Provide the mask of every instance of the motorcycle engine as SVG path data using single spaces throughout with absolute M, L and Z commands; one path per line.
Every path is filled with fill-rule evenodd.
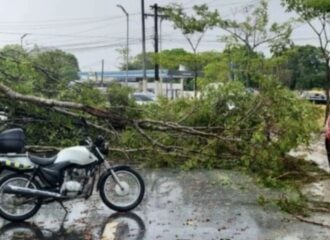
M 86 171 L 83 169 L 77 169 L 73 168 L 73 169 L 66 170 L 65 174 L 64 181 L 61 187 L 61 194 L 68 196 L 75 196 L 81 193 L 83 189 L 84 183 L 86 179 Z

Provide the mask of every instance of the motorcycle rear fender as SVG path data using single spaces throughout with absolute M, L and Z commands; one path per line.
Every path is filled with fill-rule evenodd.
M 17 162 L 5 161 L 0 161 L 0 174 L 1 174 L 3 170 L 8 170 L 16 172 L 25 172 L 32 171 L 34 170 L 34 166 L 30 165 L 22 164 Z
M 35 169 L 35 165 L 30 161 L 27 155 L 28 154 L 23 154 L 10 153 L 6 154 L 0 154 L 0 173 L 4 170 L 8 170 L 16 172 L 23 172 L 32 171 Z
M 99 191 L 101 182 L 109 175 L 111 175 L 111 169 L 114 171 L 115 171 L 120 168 L 121 170 L 132 169 L 128 166 L 116 166 L 118 167 L 114 167 L 106 170 L 106 171 L 103 172 L 98 181 L 97 186 L 97 191 Z

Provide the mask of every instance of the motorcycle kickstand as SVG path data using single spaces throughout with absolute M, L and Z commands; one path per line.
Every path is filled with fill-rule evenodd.
M 68 210 L 64 205 L 62 201 L 58 201 L 58 202 L 65 211 L 66 215 L 65 213 L 65 217 L 69 212 Z

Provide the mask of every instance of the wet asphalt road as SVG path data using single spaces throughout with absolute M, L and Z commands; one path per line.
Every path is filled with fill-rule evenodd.
M 43 206 L 39 212 L 25 224 L 11 224 L 6 221 L 0 220 L 0 239 L 89 239 L 118 239 L 123 240 L 127 239 L 152 240 L 219 240 L 223 239 L 252 240 L 274 240 L 278 239 L 293 240 L 297 239 L 330 240 L 330 229 L 300 222 L 294 218 L 282 212 L 274 205 L 261 206 L 258 201 L 260 195 L 270 198 L 277 194 L 272 191 L 256 186 L 250 178 L 239 173 L 228 171 L 196 171 L 182 172 L 171 170 L 140 170 L 146 183 L 146 195 L 141 205 L 130 214 L 118 214 L 107 208 L 101 201 L 97 192 L 88 200 L 75 200 L 64 204 L 71 210 L 62 222 L 66 212 L 56 203 Z M 324 222 L 330 224 L 330 218 L 323 218 Z

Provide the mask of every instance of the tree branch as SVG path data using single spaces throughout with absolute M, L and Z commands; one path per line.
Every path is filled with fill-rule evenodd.
M 307 219 L 297 215 L 294 215 L 295 218 L 303 222 L 311 224 L 316 225 L 327 228 L 330 228 L 330 225 L 318 222 L 317 222 L 310 220 Z
M 89 121 L 86 121 L 87 125 L 92 127 L 98 130 L 104 131 L 105 132 L 109 134 L 115 135 L 116 133 L 107 128 L 93 123 Z M 61 108 L 55 107 L 53 109 L 58 112 L 66 115 L 78 118 L 80 118 L 81 117 L 77 114 Z
M 50 107 L 68 108 L 70 109 L 79 110 L 88 113 L 93 116 L 110 119 L 113 122 L 120 125 L 125 125 L 128 120 L 120 116 L 115 115 L 109 111 L 104 110 L 96 108 L 91 106 L 78 103 L 63 101 L 56 100 L 52 99 L 47 99 L 30 95 L 24 95 L 13 90 L 2 83 L 0 83 L 0 92 L 7 96 L 9 98 L 15 100 L 32 103 L 32 104 L 45 106 Z
M 195 135 L 210 138 L 208 137 L 216 138 L 220 140 L 230 141 L 237 142 L 242 141 L 238 138 L 228 138 L 219 136 L 218 134 L 201 131 L 193 127 L 185 126 L 170 122 L 166 122 L 153 120 L 138 120 L 136 121 L 139 125 L 142 124 L 145 126 L 151 125 L 156 127 L 157 130 L 157 125 L 166 127 L 165 131 L 170 129 L 181 132 L 191 135 Z

